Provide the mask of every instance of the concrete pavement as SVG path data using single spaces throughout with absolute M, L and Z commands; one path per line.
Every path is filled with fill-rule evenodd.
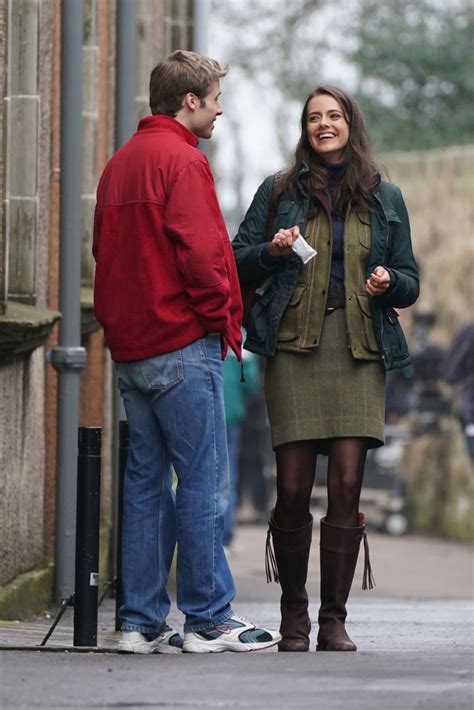
M 472 676 L 474 652 L 472 595 L 473 587 L 473 552 L 469 546 L 415 537 L 393 538 L 382 535 L 370 535 L 371 557 L 378 587 L 369 593 L 360 591 L 361 560 L 349 609 L 348 631 L 359 645 L 359 653 L 339 654 L 324 653 L 280 654 L 273 650 L 251 654 L 233 654 L 136 657 L 107 653 L 72 653 L 72 610 L 68 610 L 48 644 L 57 653 L 34 651 L 52 621 L 43 617 L 27 624 L 0 622 L 0 704 L 1 708 L 158 708 L 162 709 L 239 708 L 283 710 L 310 708 L 365 710 L 472 710 L 474 706 Z M 264 527 L 247 526 L 240 528 L 235 552 L 229 556 L 239 590 L 235 605 L 237 612 L 274 629 L 278 627 L 278 586 L 265 583 L 263 565 Z M 100 609 L 99 648 L 112 650 L 117 642 L 113 626 L 114 603 L 109 600 Z M 312 619 L 316 621 L 318 602 L 318 543 L 316 527 L 309 582 Z M 170 621 L 181 625 L 181 615 L 174 609 Z M 317 625 L 313 625 L 311 648 L 314 652 Z

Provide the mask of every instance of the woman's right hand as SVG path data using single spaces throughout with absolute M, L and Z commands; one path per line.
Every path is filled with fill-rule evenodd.
M 273 257 L 288 256 L 291 252 L 291 248 L 293 243 L 298 237 L 300 233 L 298 224 L 288 229 L 280 229 L 274 236 L 272 240 L 269 244 L 269 252 Z

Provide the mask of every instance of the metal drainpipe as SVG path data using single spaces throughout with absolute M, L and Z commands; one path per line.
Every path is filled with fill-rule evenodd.
M 208 33 L 209 11 L 209 0 L 193 0 L 192 10 L 193 12 L 193 17 L 192 50 L 206 55 L 208 51 Z M 209 147 L 207 139 L 199 142 L 199 148 L 205 155 L 209 156 Z
M 193 0 L 193 34 L 192 39 L 193 47 L 193 51 L 199 52 L 206 55 L 208 51 L 208 32 L 209 10 L 209 4 L 208 0 Z
M 48 359 L 58 372 L 58 407 L 55 553 L 55 599 L 67 599 L 74 591 L 75 573 L 76 494 L 77 480 L 77 443 L 79 420 L 80 380 L 81 369 L 85 367 L 87 352 L 81 345 L 80 321 L 81 215 L 81 156 L 82 58 L 83 0 L 62 0 L 61 7 L 61 182 L 60 227 L 60 292 L 59 299 L 62 316 L 59 331 L 59 345 L 48 352 Z
M 136 84 L 135 80 L 136 68 L 136 36 L 137 32 L 136 19 L 136 0 L 117 0 L 117 30 L 116 61 L 116 124 L 115 149 L 120 148 L 136 129 L 135 100 Z
M 117 150 L 130 138 L 136 127 L 135 97 L 136 93 L 136 38 L 137 34 L 136 15 L 136 0 L 117 0 L 116 51 L 116 97 L 115 136 L 115 149 Z M 112 517 L 113 521 L 112 540 L 114 576 L 117 575 L 116 563 L 118 550 L 118 518 L 120 507 L 118 499 L 119 490 L 118 481 L 119 421 L 126 419 L 123 403 L 118 390 L 116 374 L 114 369 L 112 380 L 112 495 L 113 504 Z

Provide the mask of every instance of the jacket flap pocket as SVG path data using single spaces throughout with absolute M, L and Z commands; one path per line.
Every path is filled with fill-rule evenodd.
M 369 297 L 367 294 L 361 293 L 356 293 L 356 298 L 360 309 L 365 316 L 372 318 L 372 313 L 370 308 Z
M 299 285 L 297 285 L 294 290 L 290 299 L 288 306 L 295 306 L 299 304 L 306 288 L 306 285 L 297 286 Z
M 278 332 L 278 342 L 288 341 L 286 342 L 292 341 L 298 338 L 300 332 L 301 320 L 301 309 L 298 307 L 301 302 L 303 295 L 306 290 L 306 285 L 297 285 L 294 290 L 280 322 Z

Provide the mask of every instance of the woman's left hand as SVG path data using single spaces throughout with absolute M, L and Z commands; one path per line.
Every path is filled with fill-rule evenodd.
M 366 282 L 366 289 L 370 296 L 378 296 L 383 294 L 390 286 L 390 274 L 383 266 L 377 266 L 369 277 Z

